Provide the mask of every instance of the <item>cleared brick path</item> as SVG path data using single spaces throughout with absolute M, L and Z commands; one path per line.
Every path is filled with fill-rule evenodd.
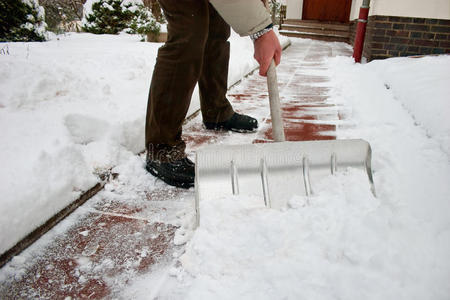
M 129 164 L 136 169 L 130 173 L 130 168 L 113 170 L 119 174 L 105 186 L 105 190 L 99 193 L 29 248 L 0 270 L 0 299 L 71 299 L 81 299 L 120 298 L 121 292 L 139 276 L 167 269 L 174 263 L 174 258 L 183 252 L 182 235 L 175 238 L 176 229 L 187 222 L 193 214 L 194 189 L 187 191 L 166 186 L 146 173 L 143 167 L 145 159 L 142 155 Z M 339 108 L 327 101 L 330 85 L 325 58 L 338 55 L 351 56 L 351 49 L 348 45 L 299 39 L 292 39 L 292 45 L 284 52 L 282 64 L 277 68 L 285 127 L 286 138 L 291 141 L 329 139 L 335 139 L 336 121 L 340 119 Z M 260 125 L 258 132 L 250 134 L 208 132 L 202 128 L 200 115 L 189 121 L 184 130 L 184 137 L 191 153 L 206 143 L 226 143 L 243 144 L 255 142 L 267 142 L 271 140 L 271 134 L 266 81 L 255 72 L 229 91 L 229 97 L 236 110 L 259 117 Z

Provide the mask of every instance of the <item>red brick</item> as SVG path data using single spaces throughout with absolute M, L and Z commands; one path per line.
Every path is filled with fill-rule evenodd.
M 445 49 L 441 48 L 434 48 L 433 50 L 433 54 L 443 54 L 445 53 Z
M 384 23 L 379 22 L 375 23 L 375 28 L 386 29 L 391 29 L 392 27 L 392 23 Z
M 432 54 L 433 52 L 433 48 L 427 47 L 421 47 L 420 50 L 420 54 L 424 54 L 424 55 L 428 54 Z
M 392 57 L 386 54 L 382 55 L 374 55 L 372 56 L 372 60 L 383 59 L 385 59 L 390 57 Z
M 401 44 L 397 44 L 396 46 L 395 44 L 395 50 L 400 50 L 398 51 L 405 52 L 407 50 L 408 46 L 408 45 Z
M 414 45 L 422 46 L 433 47 L 437 47 L 439 46 L 439 42 L 438 41 L 422 40 L 415 40 L 414 43 Z
M 423 36 L 422 32 L 411 32 L 410 37 L 415 39 L 420 38 L 418 39 L 422 38 L 422 34 Z
M 378 15 L 370 17 L 378 21 L 388 21 L 389 19 L 389 17 L 387 16 L 380 16 Z
M 398 31 L 394 31 L 394 36 L 401 37 L 409 37 L 410 32 L 408 31 L 402 31 L 396 30 Z
M 410 41 L 406 38 L 402 38 L 394 37 L 392 38 L 391 39 L 391 43 L 402 44 L 408 44 L 408 41 Z
M 394 56 L 399 56 L 399 51 L 397 50 L 389 50 L 388 53 L 389 55 Z
M 391 22 L 404 22 L 403 18 L 401 17 L 391 16 L 387 19 Z
M 448 20 L 440 19 L 439 21 L 438 19 L 438 24 L 441 25 L 446 26 L 450 26 L 450 20 Z
M 405 24 L 393 24 L 393 29 L 396 30 L 403 30 L 405 28 Z
M 407 29 L 405 30 L 422 31 L 427 31 L 429 30 L 429 26 L 427 25 L 411 24 L 407 24 L 405 28 Z
M 426 19 L 425 23 L 428 24 L 429 24 L 433 25 L 438 24 L 438 19 Z
M 413 23 L 418 24 L 425 24 L 425 19 L 423 18 L 414 18 L 413 21 Z
M 439 47 L 443 48 L 447 48 L 450 49 L 450 41 L 440 41 L 439 43 Z
M 386 30 L 384 29 L 374 29 L 371 33 L 376 36 L 385 36 L 386 34 Z
M 432 32 L 441 33 L 450 33 L 450 26 L 432 26 L 431 29 Z
M 436 37 L 434 37 L 438 40 L 441 40 L 445 41 L 446 40 L 450 40 L 450 35 L 446 34 L 436 34 Z
M 388 42 L 390 41 L 390 37 L 386 36 L 375 36 L 371 39 L 375 42 Z
M 423 36 L 424 39 L 430 40 L 434 40 L 436 35 L 435 33 L 424 33 Z
M 385 50 L 374 49 L 371 51 L 373 55 L 386 55 L 387 53 L 387 51 Z
M 383 43 L 379 43 L 373 42 L 375 43 L 371 43 L 370 46 L 372 49 L 382 49 L 384 48 L 384 44 Z

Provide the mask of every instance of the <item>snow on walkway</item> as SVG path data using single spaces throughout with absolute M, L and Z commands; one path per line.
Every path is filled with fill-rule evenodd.
M 168 187 L 144 171 L 144 157 L 131 156 L 112 171 L 115 178 L 99 194 L 0 271 L 0 294 L 29 298 L 60 298 L 185 299 L 449 299 L 450 261 L 449 181 L 450 177 L 449 155 L 443 150 L 441 135 L 436 135 L 432 128 L 418 122 L 432 117 L 419 117 L 405 97 L 405 83 L 385 74 L 384 69 L 396 64 L 402 69 L 398 76 L 409 72 L 422 62 L 423 95 L 432 87 L 443 92 L 432 94 L 436 98 L 434 112 L 450 112 L 442 99 L 448 96 L 445 80 L 450 61 L 447 56 L 419 59 L 389 60 L 361 65 L 354 64 L 350 57 L 350 47 L 344 44 L 292 39 L 293 45 L 285 51 L 282 64 L 278 69 L 287 135 L 290 140 L 348 138 L 365 138 L 372 144 L 374 176 L 378 197 L 374 198 L 368 187 L 367 178 L 351 169 L 326 178 L 315 187 L 315 195 L 309 198 L 299 195 L 281 210 L 264 209 L 260 198 L 226 197 L 217 201 L 201 202 L 202 225 L 193 233 L 193 192 Z M 267 141 L 271 137 L 268 106 L 264 80 L 254 73 L 228 93 L 236 110 L 255 115 L 262 126 L 256 134 L 223 133 L 207 132 L 202 128 L 200 115 L 185 125 L 184 134 L 191 152 L 205 143 L 236 144 Z M 429 86 L 425 81 L 429 74 L 437 72 L 436 82 Z M 426 100 L 425 95 L 414 101 Z
M 0 55 L 0 128 L 0 190 L 1 198 L 0 213 L 0 253 L 4 253 L 28 234 L 64 208 L 99 181 L 98 175 L 127 160 L 131 156 L 144 150 L 144 128 L 148 89 L 157 51 L 161 44 L 139 42 L 140 37 L 126 34 L 118 35 L 96 35 L 85 33 L 54 36 L 51 41 L 40 43 L 7 43 L 8 55 Z M 253 46 L 250 40 L 239 37 L 236 33 L 232 33 L 229 78 L 229 83 L 233 84 L 258 66 L 253 57 Z M 189 115 L 199 109 L 199 97 L 196 89 L 191 103 Z M 15 231 L 7 231 L 12 227 Z
M 324 179 L 315 189 L 315 195 L 309 198 L 302 196 L 292 199 L 286 208 L 281 210 L 266 210 L 261 200 L 248 197 L 227 197 L 201 203 L 201 225 L 187 243 L 185 252 L 179 259 L 179 264 L 168 271 L 171 276 L 158 281 L 152 275 L 136 281 L 125 293 L 126 297 L 143 299 L 156 288 L 160 299 L 422 299 L 448 299 L 450 295 L 450 261 L 447 256 L 450 251 L 450 172 L 449 157 L 442 142 L 449 136 L 435 133 L 447 132 L 448 119 L 440 116 L 449 114 L 448 97 L 448 72 L 450 65 L 450 56 L 415 59 L 394 59 L 362 65 L 355 65 L 350 57 L 327 58 L 318 48 L 330 54 L 335 46 L 327 43 L 309 42 L 310 49 L 305 51 L 305 40 L 293 40 L 292 48 L 286 50 L 285 61 L 302 53 L 305 61 L 310 55 L 319 52 L 312 64 L 319 62 L 314 70 L 300 67 L 285 78 L 304 73 L 310 76 L 324 76 L 330 78 L 327 103 L 335 103 L 336 117 L 324 122 L 336 126 L 338 138 L 364 138 L 371 142 L 374 155 L 373 162 L 377 199 L 370 193 L 367 180 L 353 169 Z M 399 78 L 418 84 L 413 88 L 421 93 L 411 98 L 410 86 Z M 429 114 L 419 110 L 431 95 Z M 282 90 L 285 103 L 289 95 L 290 90 Z M 423 71 L 415 77 L 410 74 L 418 69 Z M 428 126 L 430 120 L 439 126 Z M 302 90 L 291 90 L 298 94 Z

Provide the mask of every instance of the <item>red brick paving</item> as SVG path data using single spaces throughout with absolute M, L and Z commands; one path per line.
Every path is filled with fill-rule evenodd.
M 194 196 L 192 189 L 188 191 L 167 187 L 163 183 L 131 186 L 129 181 L 120 176 L 107 185 L 106 190 L 89 201 L 68 220 L 69 225 L 59 225 L 26 251 L 1 270 L 0 299 L 71 299 L 98 299 L 115 297 L 140 274 L 151 272 L 159 266 L 171 264 L 174 253 L 183 248 L 174 244 L 174 236 L 179 224 L 173 221 L 180 208 L 189 210 Z M 326 74 L 318 74 L 327 70 L 324 58 L 336 55 L 351 55 L 351 49 L 345 45 L 306 40 L 294 40 L 293 45 L 284 52 L 283 62 L 278 68 L 278 74 L 286 137 L 290 141 L 334 139 L 336 127 L 333 123 L 343 117 L 337 106 L 328 103 L 328 94 L 331 88 Z M 200 115 L 185 125 L 184 136 L 190 152 L 207 143 L 250 142 L 266 142 L 272 140 L 265 79 L 254 73 L 230 91 L 229 96 L 236 110 L 258 116 L 261 126 L 257 133 L 244 135 L 222 132 L 208 132 L 203 129 Z M 149 181 L 154 180 L 149 174 Z

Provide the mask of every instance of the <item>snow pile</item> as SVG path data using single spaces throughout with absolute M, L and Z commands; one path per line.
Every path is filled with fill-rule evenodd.
M 450 249 L 448 243 L 449 232 L 435 232 L 431 226 L 418 219 L 413 219 L 408 215 L 399 214 L 385 199 L 375 199 L 369 191 L 367 179 L 354 169 L 346 173 L 324 178 L 315 195 L 309 199 L 302 197 L 292 199 L 287 209 L 279 211 L 263 209 L 262 200 L 242 197 L 225 198 L 213 201 L 204 201 L 201 206 L 202 224 L 188 244 L 185 253 L 180 259 L 185 272 L 174 273 L 186 287 L 186 294 L 182 293 L 180 299 L 397 299 L 446 299 L 448 293 L 449 263 L 445 260 Z M 161 297 L 171 298 L 172 292 L 167 291 Z
M 450 114 L 450 106 L 443 103 L 448 94 L 448 89 L 440 79 L 448 77 L 447 69 L 441 69 L 438 65 L 450 65 L 450 56 L 422 58 L 422 62 L 412 59 L 391 59 L 384 62 L 375 62 L 364 65 L 352 64 L 351 59 L 339 58 L 330 61 L 334 72 L 333 78 L 335 82 L 335 100 L 353 108 L 351 117 L 356 127 L 339 130 L 337 135 L 341 138 L 361 137 L 371 142 L 373 153 L 373 163 L 375 184 L 378 188 L 378 195 L 396 209 L 398 214 L 403 214 L 424 223 L 420 236 L 427 235 L 435 237 L 436 249 L 441 245 L 450 246 L 450 202 L 448 196 L 450 192 L 449 180 L 450 176 L 449 155 L 441 142 L 449 138 L 448 133 L 444 139 L 428 135 L 427 130 L 433 134 L 442 132 L 439 128 L 448 128 L 448 120 L 438 116 Z M 422 88 L 419 95 L 407 99 L 404 95 L 410 95 L 410 89 L 416 89 L 409 85 L 409 81 L 422 82 Z M 379 69 L 380 63 L 399 75 L 382 77 Z M 450 260 L 442 258 L 447 274 L 450 275 Z M 433 118 L 438 118 L 441 122 L 436 122 L 437 129 L 428 126 Z M 417 64 L 422 64 L 421 73 L 410 74 L 417 69 Z M 428 78 L 437 78 L 434 84 L 426 84 Z M 423 111 L 418 108 L 424 106 L 428 103 L 430 109 Z M 424 126 L 418 126 L 417 119 L 423 120 Z M 396 95 L 402 95 L 401 103 Z M 411 112 L 404 108 L 411 107 Z
M 184 269 L 194 276 L 186 295 L 186 299 L 207 299 L 211 298 L 228 299 L 329 299 L 342 297 L 349 299 L 366 299 L 377 290 L 388 285 L 392 279 L 382 275 L 386 269 L 394 275 L 396 270 L 388 264 L 376 272 L 366 274 L 367 270 L 378 263 L 382 255 L 389 247 L 384 241 L 389 230 L 385 217 L 388 212 L 380 208 L 379 202 L 370 195 L 367 179 L 357 171 L 344 176 L 326 178 L 318 188 L 318 193 L 313 198 L 299 197 L 291 200 L 287 209 L 281 210 L 265 209 L 262 199 L 239 197 L 224 198 L 212 201 L 205 201 L 201 204 L 202 220 L 201 226 L 187 246 L 186 252 L 180 259 Z M 352 289 L 350 283 L 360 286 L 367 285 L 368 277 L 381 280 L 368 289 Z M 395 260 L 395 251 L 388 260 Z
M 149 80 L 158 44 L 138 43 L 138 38 L 133 36 L 95 36 L 88 34 L 75 34 L 45 43 L 9 43 L 10 56 L 1 56 L 0 111 L 0 126 L 7 129 L 0 134 L 0 163 L 2 167 L 0 172 L 2 201 L 0 227 L 4 233 L 7 228 L 15 228 L 8 234 L 1 234 L 0 252 L 5 251 L 26 234 L 31 231 L 79 196 L 81 192 L 93 186 L 98 181 L 94 173 L 103 171 L 118 163 L 123 155 L 132 155 L 143 149 L 143 126 Z
M 450 156 L 450 118 L 449 120 L 450 108 L 449 98 L 450 92 L 450 59 L 446 56 L 439 56 L 437 57 L 425 57 L 416 59 L 406 58 L 397 58 L 386 61 L 386 60 L 377 61 L 370 63 L 367 67 L 381 78 L 383 78 L 387 88 L 392 89 L 393 96 L 402 103 L 407 110 L 412 114 L 416 122 L 424 128 L 429 136 L 438 141 L 445 152 Z

